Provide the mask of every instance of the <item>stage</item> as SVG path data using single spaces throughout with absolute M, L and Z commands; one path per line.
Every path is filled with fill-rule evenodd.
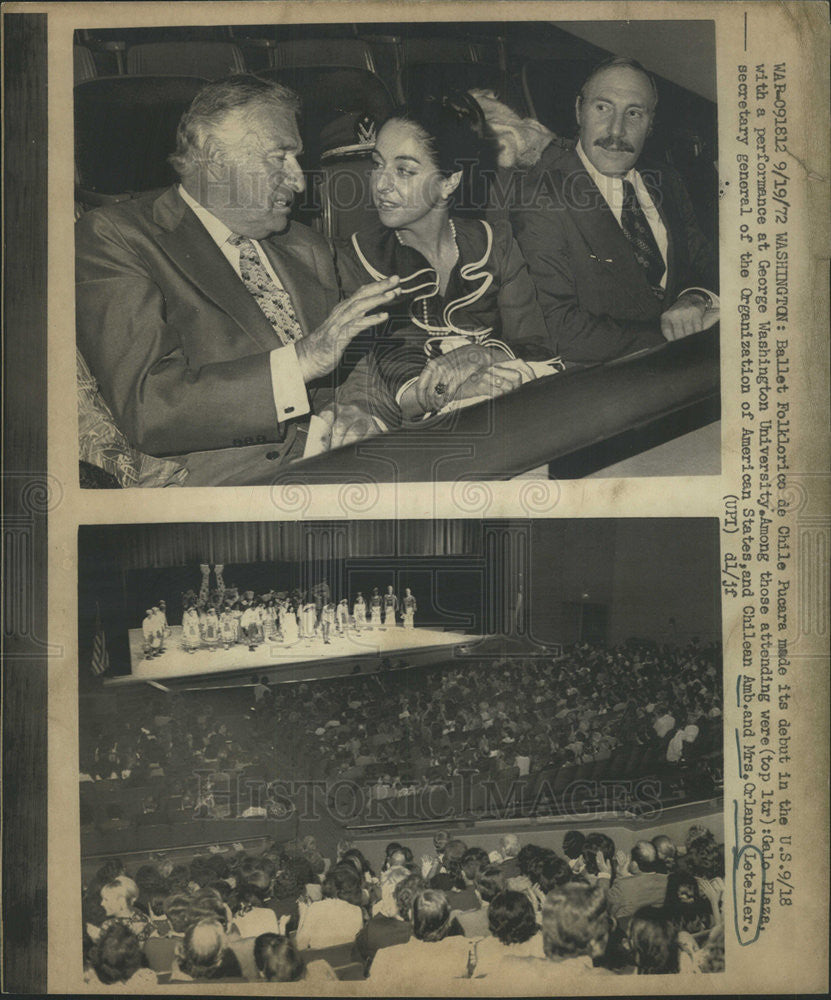
M 190 654 L 183 647 L 181 627 L 173 625 L 162 655 L 147 659 L 144 654 L 144 637 L 141 629 L 133 629 L 128 632 L 132 674 L 105 679 L 107 685 L 154 682 L 163 685 L 170 680 L 194 677 L 224 677 L 229 679 L 235 674 L 266 675 L 271 683 L 288 682 L 347 675 L 358 665 L 364 674 L 378 669 L 384 659 L 390 659 L 395 666 L 400 659 L 408 666 L 421 665 L 448 657 L 454 648 L 477 642 L 482 637 L 424 628 L 406 629 L 399 626 L 368 628 L 359 633 L 351 628 L 344 636 L 332 631 L 331 640 L 327 645 L 319 635 L 312 639 L 300 639 L 287 646 L 279 641 L 261 643 L 253 652 L 240 643 L 227 649 L 219 647 L 212 650 L 203 647 Z

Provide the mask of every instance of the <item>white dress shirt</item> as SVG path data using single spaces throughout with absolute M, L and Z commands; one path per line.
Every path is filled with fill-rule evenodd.
M 311 410 L 308 397 L 294 343 L 271 350 L 270 355 L 270 366 L 273 395 L 277 417 L 280 423 L 303 416 Z M 228 241 L 235 235 L 229 227 L 193 198 L 180 184 L 178 190 L 185 202 L 192 210 L 225 257 L 242 282 L 239 248 Z M 251 239 L 252 243 L 265 269 L 278 288 L 284 288 L 258 241 Z
M 666 289 L 668 239 L 667 232 L 660 215 L 638 171 L 633 168 L 623 177 L 604 175 L 592 164 L 579 141 L 576 146 L 576 152 L 588 174 L 599 190 L 619 225 L 621 221 L 624 197 L 623 180 L 628 180 L 633 186 L 645 218 L 651 229 L 664 263 L 665 267 L 660 283 L 661 288 Z M 717 295 L 710 290 L 695 287 L 685 289 L 679 295 L 679 299 L 685 292 L 696 291 L 703 293 L 711 299 L 711 308 L 718 308 L 719 302 Z

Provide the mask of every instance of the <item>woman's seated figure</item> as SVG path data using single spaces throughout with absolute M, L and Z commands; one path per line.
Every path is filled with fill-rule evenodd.
M 399 295 L 379 317 L 382 323 L 354 340 L 347 355 L 359 359 L 338 392 L 331 446 L 337 446 L 382 430 L 397 427 L 466 400 L 498 396 L 553 368 L 553 364 L 534 368 L 528 362 L 552 362 L 544 322 L 528 271 L 507 222 L 488 223 L 477 218 L 461 217 L 457 212 L 482 186 L 479 179 L 494 166 L 498 147 L 478 104 L 470 95 L 461 93 L 399 109 L 380 129 L 374 151 L 369 191 L 379 219 L 338 247 L 338 270 L 346 295 L 370 281 L 394 274 L 400 277 Z

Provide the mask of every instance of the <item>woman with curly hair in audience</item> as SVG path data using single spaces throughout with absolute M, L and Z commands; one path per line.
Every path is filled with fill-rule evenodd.
M 89 967 L 85 972 L 84 981 L 92 987 L 109 986 L 127 987 L 132 990 L 141 989 L 153 989 L 157 984 L 157 976 L 151 969 L 147 968 L 140 940 L 126 924 L 113 922 L 103 928 L 97 941 L 93 943 L 89 951 Z
M 496 894 L 490 902 L 487 913 L 489 935 L 476 943 L 476 976 L 493 973 L 504 959 L 510 957 L 525 957 L 544 958 L 542 937 L 532 902 L 524 892 L 507 890 Z

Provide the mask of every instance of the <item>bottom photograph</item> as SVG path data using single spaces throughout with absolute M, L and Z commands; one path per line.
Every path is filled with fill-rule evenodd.
M 97 525 L 79 528 L 79 776 L 84 978 L 91 988 L 150 990 L 164 984 L 307 981 L 317 994 L 350 979 L 350 992 L 452 995 L 460 979 L 482 980 L 480 993 L 550 995 L 580 972 L 594 976 L 724 971 L 723 702 L 718 522 L 703 518 L 538 519 L 360 520 Z

